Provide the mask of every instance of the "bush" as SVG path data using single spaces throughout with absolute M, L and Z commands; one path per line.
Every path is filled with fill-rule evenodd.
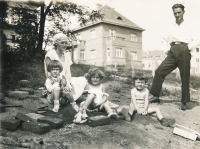
M 193 74 L 190 78 L 190 83 L 191 87 L 196 89 L 200 87 L 200 77 L 199 76 L 195 76 Z

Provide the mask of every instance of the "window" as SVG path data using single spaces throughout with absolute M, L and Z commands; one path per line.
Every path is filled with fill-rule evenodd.
M 122 20 L 122 18 L 121 17 L 117 17 L 118 20 Z
M 131 41 L 137 42 L 137 35 L 135 34 L 131 34 Z
M 160 59 L 160 56 L 155 56 L 155 59 Z
M 95 50 L 91 50 L 91 59 L 97 58 L 96 57 L 96 51 Z
M 92 39 L 96 38 L 96 33 L 95 29 L 93 30 L 91 30 L 90 33 L 90 39 Z
M 82 49 L 80 51 L 80 59 L 84 60 L 85 58 L 85 51 L 86 50 Z
M 107 48 L 107 61 L 110 61 L 110 50 L 111 49 Z
M 131 52 L 132 58 L 133 60 L 137 60 L 137 52 Z
M 196 48 L 196 52 L 199 52 L 199 48 Z
M 81 34 L 77 34 L 76 38 L 77 40 L 81 40 Z
M 109 30 L 109 36 L 116 36 L 116 30 L 110 29 Z
M 115 56 L 118 57 L 122 57 L 122 48 L 115 48 Z

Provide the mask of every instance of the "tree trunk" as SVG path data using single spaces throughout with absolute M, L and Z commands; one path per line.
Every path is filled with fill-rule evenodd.
M 44 34 L 45 23 L 46 15 L 44 12 L 44 6 L 41 6 L 40 19 L 39 35 L 38 40 L 38 44 L 35 52 L 37 53 L 42 51 L 43 40 Z

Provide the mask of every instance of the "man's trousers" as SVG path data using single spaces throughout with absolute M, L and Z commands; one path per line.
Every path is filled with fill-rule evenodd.
M 161 91 L 162 85 L 166 76 L 178 67 L 180 71 L 180 75 L 182 83 L 182 88 L 181 86 L 182 93 L 182 97 L 181 101 L 182 103 L 186 103 L 190 101 L 189 81 L 190 79 L 190 63 L 191 55 L 187 44 L 183 43 L 183 44 L 172 45 L 168 53 L 166 58 L 160 65 L 156 70 L 151 90 L 150 89 L 150 93 L 154 96 L 159 97 Z

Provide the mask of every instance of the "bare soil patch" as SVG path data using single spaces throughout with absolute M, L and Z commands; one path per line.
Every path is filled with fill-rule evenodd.
M 70 104 L 65 107 L 60 109 L 58 116 L 64 119 L 64 127 L 60 129 L 53 129 L 48 133 L 41 135 L 23 131 L 20 128 L 16 131 L 8 131 L 1 128 L 1 136 L 13 138 L 15 140 L 19 142 L 24 141 L 30 142 L 31 139 L 39 140 L 43 140 L 43 144 L 38 144 L 37 148 L 45 148 L 45 145 L 52 145 L 51 148 L 62 148 L 79 149 L 124 149 L 144 149 L 148 148 L 157 149 L 180 149 L 178 148 L 196 149 L 200 148 L 200 141 L 193 141 L 173 134 L 173 127 L 163 127 L 154 115 L 148 116 L 135 115 L 132 122 L 127 122 L 123 120 L 112 120 L 110 125 L 107 125 L 95 127 L 90 127 L 86 124 L 77 125 L 72 123 L 75 113 Z M 195 130 L 200 131 L 200 120 L 199 116 L 200 106 L 200 90 L 194 91 L 191 92 L 191 102 L 187 105 L 189 109 L 185 111 L 180 110 L 180 88 L 173 89 L 168 96 L 161 96 L 162 100 L 160 104 L 154 103 L 149 106 L 158 106 L 165 117 L 171 117 L 176 119 L 176 123 L 190 128 Z M 130 94 L 131 86 L 117 81 L 107 82 L 109 92 L 109 100 L 120 105 L 128 105 L 130 102 Z M 19 107 L 15 108 L 7 108 L 5 113 L 1 113 L 0 119 L 14 118 L 17 112 L 28 113 L 36 111 L 26 108 Z M 4 99 L 9 103 L 16 104 L 27 102 L 33 105 L 41 102 L 40 101 L 37 96 L 39 96 L 39 92 L 33 96 L 22 100 L 7 98 Z M 1 145 L 1 149 L 6 148 L 12 149 L 13 148 L 19 149 L 23 147 L 16 147 Z M 89 116 L 103 114 L 105 113 L 93 112 L 95 113 L 88 113 Z M 168 84 L 163 86 L 170 90 L 171 86 Z

